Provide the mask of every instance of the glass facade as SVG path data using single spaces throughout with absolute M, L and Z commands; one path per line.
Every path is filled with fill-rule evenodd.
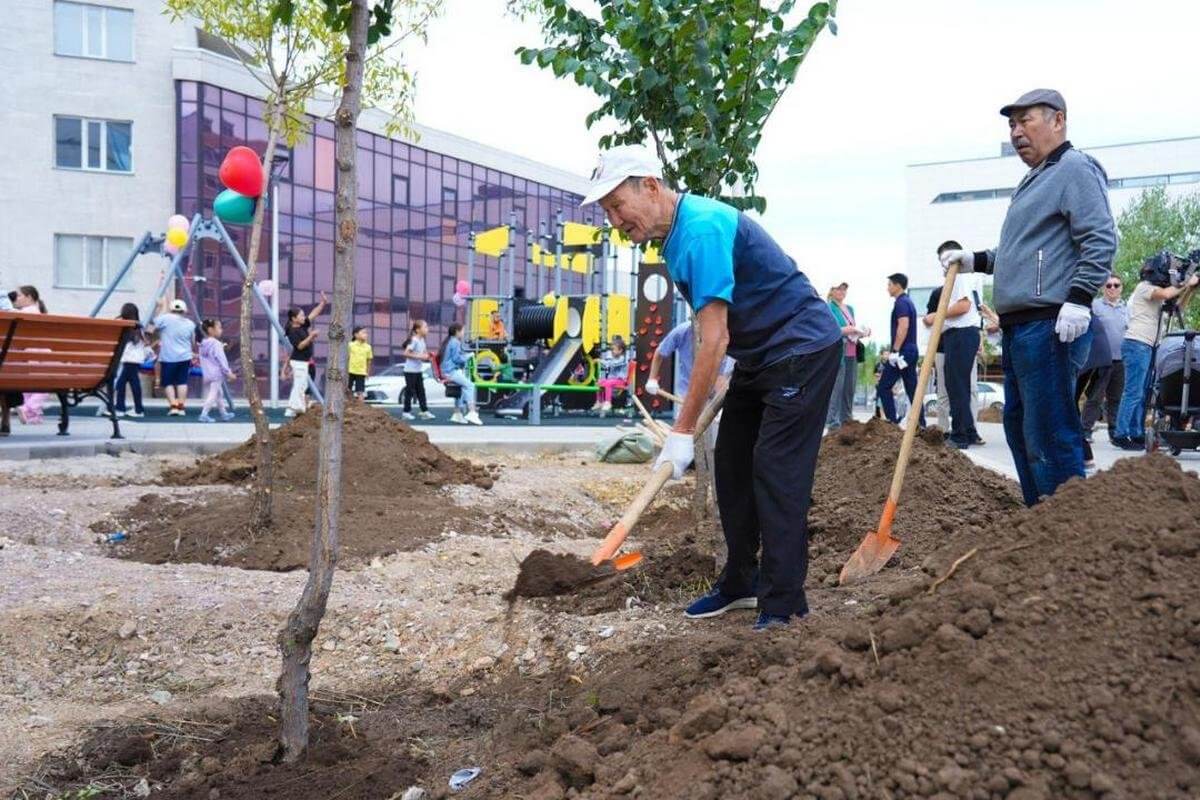
M 599 209 L 580 210 L 578 194 L 362 130 L 358 134 L 358 247 L 356 255 L 353 324 L 368 328 L 377 370 L 398 360 L 412 319 L 426 319 L 431 329 L 430 344 L 436 347 L 451 322 L 464 322 L 465 312 L 451 302 L 456 282 L 467 277 L 468 234 L 507 224 L 513 211 L 518 229 L 537 231 L 543 220 L 553 228 L 554 215 L 561 210 L 568 221 L 600 223 Z M 334 131 L 331 122 L 314 119 L 311 133 L 291 151 L 289 164 L 277 186 L 279 201 L 279 304 L 281 309 L 315 306 L 321 290 L 332 292 L 334 251 Z M 177 81 L 177 210 L 188 217 L 198 211 L 210 215 L 214 198 L 222 189 L 217 172 L 225 153 L 234 145 L 247 145 L 262 155 L 267 137 L 260 100 L 207 84 Z M 240 346 L 238 318 L 242 279 L 234 260 L 215 242 L 206 239 L 195 248 L 188 268 L 201 316 L 221 318 L 228 341 Z M 477 257 L 474 292 L 478 294 L 496 293 L 500 284 L 497 259 Z M 255 359 L 265 363 L 268 351 L 268 320 L 257 311 L 251 336 Z M 258 257 L 259 278 L 270 277 L 270 213 Z M 585 275 L 563 271 L 563 292 L 582 292 Z M 227 226 L 246 259 L 250 226 Z M 524 268 L 520 237 L 517 241 L 516 287 L 523 290 Z M 327 345 L 323 338 L 317 340 L 316 357 L 323 364 Z M 327 313 L 316 323 L 323 331 L 328 322 Z

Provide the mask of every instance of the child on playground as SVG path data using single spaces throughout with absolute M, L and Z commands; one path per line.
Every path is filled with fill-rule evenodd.
M 413 420 L 412 405 L 414 396 L 418 402 L 420 410 L 419 417 L 424 420 L 434 419 L 434 415 L 428 411 L 424 382 L 424 364 L 431 361 L 426 341 L 428 326 L 424 320 L 417 319 L 412 322 L 409 337 L 403 347 L 403 354 L 406 360 L 403 368 L 406 387 L 404 393 L 404 403 L 402 417 L 406 420 Z
M 443 341 L 439 358 L 440 368 L 444 379 L 460 386 L 462 390 L 454 413 L 451 417 L 451 423 L 481 425 L 482 421 L 477 412 L 475 384 L 468 378 L 465 370 L 467 359 L 461 338 L 463 327 L 461 323 L 453 323 L 449 326 L 447 338 Z M 462 413 L 465 407 L 467 414 Z
M 222 326 L 219 320 L 207 319 L 201 323 L 205 337 L 199 346 L 200 363 L 204 387 L 204 401 L 198 417 L 199 422 L 215 422 L 208 412 L 216 407 L 222 421 L 231 420 L 235 415 L 226 409 L 224 393 L 226 380 L 234 377 L 226 357 L 224 344 L 221 340 Z
M 352 339 L 348 347 L 349 353 L 347 370 L 349 375 L 349 383 L 348 387 L 350 394 L 361 401 L 365 399 L 365 381 L 370 371 L 370 367 L 373 357 L 373 351 L 368 339 L 366 328 L 362 326 L 356 326 L 352 332 Z
M 127 330 L 123 338 L 124 343 L 120 360 L 120 369 L 115 381 L 113 393 L 115 411 L 118 415 L 136 418 L 144 417 L 144 410 L 140 376 L 141 368 L 151 354 L 146 334 L 140 320 L 138 306 L 133 303 L 124 303 L 118 318 L 134 322 L 134 327 Z M 127 411 L 125 402 L 126 386 L 130 387 L 133 397 L 134 411 Z
M 613 337 L 608 354 L 600 359 L 600 377 L 598 381 L 599 390 L 596 404 L 592 410 L 598 410 L 602 417 L 612 410 L 612 398 L 614 390 L 627 388 L 629 356 L 626 346 L 622 337 L 618 335 Z

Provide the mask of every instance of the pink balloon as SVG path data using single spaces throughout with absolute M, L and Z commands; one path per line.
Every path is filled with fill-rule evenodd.
M 176 228 L 187 231 L 190 227 L 190 223 L 187 217 L 179 214 L 175 214 L 168 219 L 167 226 L 168 230 Z
M 464 297 L 460 294 L 456 292 L 453 296 L 452 300 L 453 304 L 457 307 L 461 307 L 465 305 L 466 301 Z
M 165 252 L 169 255 L 174 256 L 178 254 L 180 247 L 175 245 L 168 241 L 164 241 L 163 248 Z
M 470 287 L 469 282 L 465 280 L 459 280 L 456 285 L 456 294 L 466 297 L 470 295 Z
M 258 289 L 263 296 L 269 298 L 275 294 L 275 282 L 269 279 L 265 279 L 258 283 Z

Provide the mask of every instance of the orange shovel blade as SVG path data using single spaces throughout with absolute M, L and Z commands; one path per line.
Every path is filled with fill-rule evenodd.
M 889 498 L 882 514 L 878 531 L 869 532 L 843 567 L 839 577 L 839 584 L 842 585 L 871 576 L 881 570 L 897 551 L 902 543 L 891 534 L 892 522 L 896 508 L 895 502 Z
M 623 571 L 634 567 L 641 563 L 643 556 L 641 552 L 631 552 L 616 557 L 612 560 L 612 564 L 616 571 Z

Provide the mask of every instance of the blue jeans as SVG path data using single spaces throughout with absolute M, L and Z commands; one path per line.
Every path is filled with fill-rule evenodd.
M 462 387 L 462 392 L 456 403 L 459 410 L 464 411 L 469 410 L 475 406 L 476 398 L 476 389 L 474 384 L 467 376 L 463 369 L 457 369 L 450 372 L 446 377 L 452 382 Z
M 892 391 L 897 380 L 902 380 L 905 392 L 909 400 L 911 413 L 919 411 L 920 426 L 924 427 L 925 423 L 923 398 L 914 398 L 918 376 L 917 365 L 918 353 L 915 348 L 910 350 L 906 348 L 900 353 L 907 363 L 903 371 L 885 362 L 877 388 L 877 394 L 887 420 L 893 423 L 899 422 Z
M 1144 436 L 1145 416 L 1146 383 L 1153 347 L 1144 343 L 1124 338 L 1121 347 L 1122 360 L 1125 366 L 1125 382 L 1116 419 L 1116 429 L 1115 436 L 1121 436 L 1140 439 Z
M 1029 322 L 1006 327 L 1002 338 L 1005 399 L 1003 422 L 1006 439 L 1013 456 L 1024 501 L 1029 506 L 1054 493 L 1057 487 L 1072 477 L 1085 475 L 1083 463 L 1083 431 L 1075 395 L 1077 376 L 1089 353 L 1092 335 L 1089 331 L 1070 344 L 1062 343 L 1054 331 L 1055 319 Z

